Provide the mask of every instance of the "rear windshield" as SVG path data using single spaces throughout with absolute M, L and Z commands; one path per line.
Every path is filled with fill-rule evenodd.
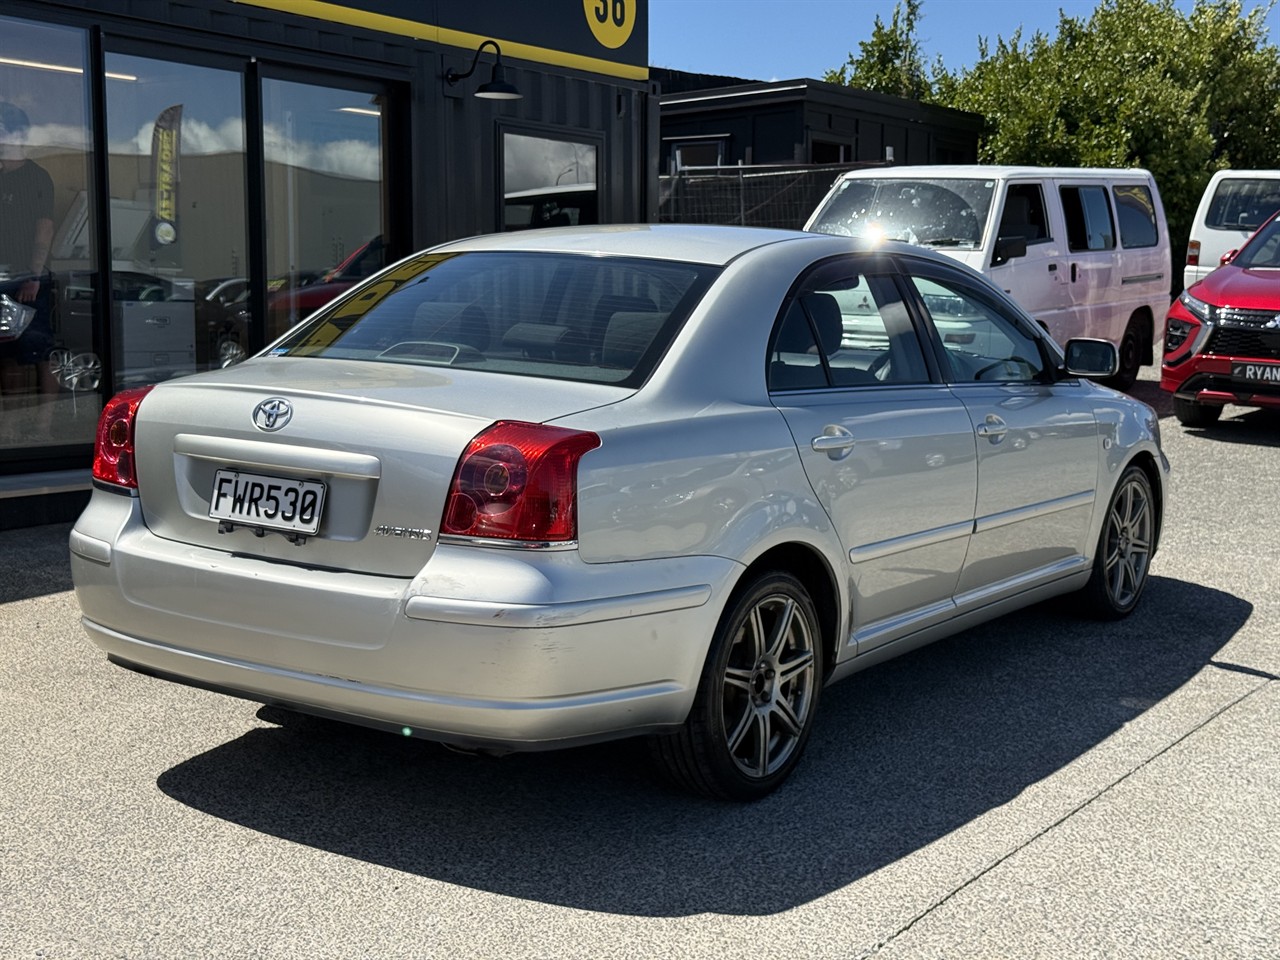
M 272 351 L 272 355 L 371 360 L 389 363 L 464 367 L 476 370 L 635 386 L 646 379 L 690 312 L 720 270 L 704 265 L 640 259 L 524 252 L 477 252 L 456 254 L 423 254 L 391 267 L 291 332 Z
M 1280 179 L 1229 178 L 1220 181 L 1211 201 L 1206 218 L 1206 226 L 1213 229 L 1248 231 L 1255 230 L 1280 208 Z
M 981 244 L 992 202 L 995 181 L 987 179 L 913 179 L 868 178 L 844 180 L 820 211 L 809 231 L 840 235 L 894 239 L 925 246 L 975 249 Z

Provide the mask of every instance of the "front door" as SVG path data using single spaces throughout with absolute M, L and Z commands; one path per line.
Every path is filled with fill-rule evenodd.
M 985 605 L 1034 584 L 1076 571 L 1083 565 L 1097 482 L 1098 427 L 1079 380 L 1053 381 L 1053 357 L 1026 319 L 954 270 L 925 264 L 911 280 L 930 318 L 958 335 L 943 342 L 953 391 L 968 412 L 977 445 L 978 483 L 974 530 L 955 595 L 960 609 Z

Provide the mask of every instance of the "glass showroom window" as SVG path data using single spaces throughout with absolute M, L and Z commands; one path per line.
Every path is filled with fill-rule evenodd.
M 90 149 L 86 35 L 81 31 L 0 17 L 0 403 L 0 459 L 24 459 L 45 449 L 91 443 L 101 402 L 97 393 L 101 368 L 95 351 L 90 280 L 94 263 L 87 196 Z M 75 310 L 83 294 L 86 309 Z
M 107 76 L 129 77 L 129 81 L 107 82 L 107 120 L 110 149 L 110 200 L 112 339 L 116 388 L 146 384 L 225 365 L 242 358 L 248 343 L 248 310 L 240 297 L 247 293 L 244 134 L 242 80 L 238 71 L 111 53 L 106 58 Z
M 295 323 L 386 264 L 384 212 L 383 94 L 276 79 L 263 79 L 262 88 L 267 246 L 267 340 L 273 340 Z

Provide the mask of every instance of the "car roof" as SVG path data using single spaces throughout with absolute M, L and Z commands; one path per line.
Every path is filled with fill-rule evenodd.
M 628 224 L 539 229 L 478 236 L 452 242 L 433 248 L 431 252 L 498 251 L 552 252 L 598 255 L 629 256 L 722 266 L 750 251 L 776 244 L 810 244 L 819 256 L 823 245 L 830 247 L 832 253 L 874 248 L 872 243 L 792 230 L 697 224 Z
M 1051 167 L 1006 165 L 919 165 L 866 168 L 850 171 L 840 179 L 887 178 L 933 178 L 966 179 L 984 178 L 1003 179 L 1018 177 L 1049 177 L 1058 178 L 1081 177 L 1099 177 L 1147 179 L 1150 175 L 1146 169 L 1137 168 Z

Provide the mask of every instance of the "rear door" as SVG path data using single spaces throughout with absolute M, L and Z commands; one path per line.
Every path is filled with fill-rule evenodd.
M 963 404 L 938 378 L 937 364 L 924 350 L 890 262 L 884 258 L 852 257 L 824 263 L 805 279 L 786 304 L 771 347 L 769 381 L 772 400 L 788 422 L 810 482 L 837 529 L 848 558 L 847 573 L 852 601 L 851 641 L 859 654 L 948 617 L 972 528 L 977 475 L 973 429 Z

